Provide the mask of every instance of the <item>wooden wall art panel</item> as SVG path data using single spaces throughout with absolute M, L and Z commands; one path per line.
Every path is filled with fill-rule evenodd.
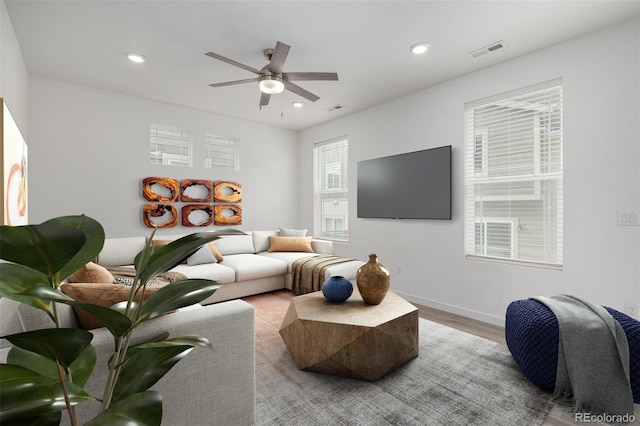
M 202 227 L 211 225 L 213 222 L 213 205 L 204 205 L 190 204 L 182 207 L 182 225 L 189 227 Z M 199 217 L 204 218 L 204 221 L 195 221 Z
M 242 210 L 241 206 L 237 205 L 214 205 L 214 224 L 219 226 L 236 225 L 242 225 Z
M 148 177 L 143 179 L 143 195 L 145 199 L 149 201 L 172 202 L 178 201 L 179 193 L 178 181 L 175 179 L 163 177 Z M 153 188 L 154 185 L 158 185 L 165 188 L 170 192 L 170 196 L 168 197 L 164 195 L 156 193 Z
M 242 200 L 241 186 L 239 183 L 231 181 L 213 181 L 214 200 L 215 202 L 238 203 Z
M 213 182 L 209 180 L 186 179 L 181 181 L 181 201 L 186 202 L 213 202 Z M 207 194 L 202 197 L 193 197 L 186 193 L 190 190 L 193 192 Z
M 150 228 L 168 228 L 175 227 L 178 223 L 178 216 L 176 208 L 170 204 L 146 204 L 143 208 L 143 220 L 146 226 Z

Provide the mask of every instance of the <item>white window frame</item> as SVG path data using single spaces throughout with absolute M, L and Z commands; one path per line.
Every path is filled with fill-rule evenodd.
M 467 259 L 501 261 L 523 265 L 562 269 L 563 255 L 563 237 L 562 78 L 465 104 L 465 255 Z M 491 255 L 486 238 L 482 241 L 476 241 L 478 223 L 509 223 L 511 231 L 511 252 L 509 256 Z M 522 101 L 530 99 L 541 99 L 540 103 Z M 478 114 L 490 114 L 476 116 L 475 108 L 480 108 Z M 515 116 L 512 123 L 511 114 Z
M 330 240 L 344 242 L 348 241 L 348 220 L 349 216 L 348 191 L 348 139 L 346 136 L 315 144 L 313 150 L 313 220 L 314 236 Z M 338 222 L 342 222 L 343 228 L 336 230 L 334 225 Z
M 171 166 L 192 167 L 192 142 L 191 131 L 171 126 L 152 123 L 150 125 L 150 142 L 149 146 L 150 164 Z

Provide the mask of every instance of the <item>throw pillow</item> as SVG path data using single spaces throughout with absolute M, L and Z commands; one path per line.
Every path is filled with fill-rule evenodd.
M 269 252 L 313 252 L 311 244 L 312 236 L 304 237 L 292 237 L 270 236 L 270 243 Z
M 126 285 L 111 284 L 105 283 L 68 283 L 60 285 L 61 290 L 68 296 L 79 302 L 89 303 L 109 308 L 115 304 L 128 300 L 131 287 Z M 90 329 L 99 328 L 105 325 L 88 313 L 78 308 L 74 308 L 80 324 L 83 329 Z M 146 287 L 144 295 L 145 300 L 161 287 Z M 136 296 L 136 300 L 141 300 L 140 292 Z
M 67 278 L 70 283 L 108 283 L 115 284 L 115 279 L 111 273 L 105 268 L 93 262 L 89 262 Z
M 302 237 L 306 236 L 307 232 L 307 229 L 295 229 L 279 227 L 280 232 L 279 235 L 283 237 Z
M 187 265 L 196 265 L 205 264 L 216 263 L 217 261 L 212 252 L 208 244 L 201 247 L 189 257 L 187 259 Z

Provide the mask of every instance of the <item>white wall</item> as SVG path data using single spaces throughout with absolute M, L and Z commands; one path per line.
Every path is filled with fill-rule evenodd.
M 28 76 L 22 55 L 4 0 L 0 0 L 0 97 L 4 98 L 7 105 L 23 136 L 27 138 L 27 130 L 28 122 L 27 115 L 28 111 L 27 104 L 27 92 Z
M 640 227 L 617 226 L 617 210 L 640 210 L 640 141 L 639 24 L 636 20 L 576 39 L 445 83 L 394 101 L 301 132 L 300 162 L 302 174 L 300 185 L 302 226 L 312 227 L 311 164 L 313 143 L 348 134 L 350 146 L 350 211 L 349 244 L 337 245 L 338 254 L 366 259 L 368 253 L 377 253 L 381 262 L 391 268 L 392 289 L 416 302 L 502 325 L 506 307 L 512 300 L 537 295 L 569 293 L 624 311 L 626 301 L 637 303 L 640 299 Z M 559 77 L 564 79 L 564 266 L 563 271 L 465 260 L 463 244 L 463 103 Z M 449 144 L 453 146 L 453 217 L 450 221 L 356 219 L 356 163 L 361 160 Z M 402 265 L 402 274 L 397 274 L 397 265 Z
M 298 226 L 297 196 L 297 132 L 291 131 L 86 87 L 35 76 L 29 76 L 29 149 L 30 223 L 37 223 L 55 216 L 84 213 L 100 221 L 109 237 L 141 235 L 150 235 L 150 230 L 143 224 L 142 207 L 146 202 L 142 196 L 142 179 L 149 176 L 236 181 L 243 186 L 243 224 L 237 228 L 245 230 L 275 229 L 279 226 Z M 164 124 L 192 130 L 195 163 L 193 168 L 149 165 L 149 123 Z M 203 168 L 203 139 L 205 132 L 239 138 L 241 171 L 237 172 L 221 172 Z M 176 228 L 162 229 L 158 233 L 185 233 L 214 228 L 188 228 L 179 224 Z

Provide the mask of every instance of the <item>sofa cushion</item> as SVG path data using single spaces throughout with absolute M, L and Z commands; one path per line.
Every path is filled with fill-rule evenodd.
M 287 264 L 283 261 L 253 254 L 237 254 L 224 257 L 223 265 L 231 268 L 235 271 L 236 281 L 242 281 L 256 279 L 278 275 L 284 275 L 287 271 Z
M 143 250 L 146 245 L 146 237 L 142 236 L 137 237 L 113 238 L 105 239 L 103 248 L 97 258 L 97 263 L 104 266 L 115 266 L 130 265 L 134 264 L 135 257 L 139 252 Z
M 79 302 L 89 303 L 105 307 L 110 307 L 116 304 L 127 300 L 132 286 L 127 285 L 100 283 L 67 283 L 61 285 L 60 289 L 68 296 Z M 93 329 L 103 327 L 103 323 L 81 309 L 75 309 L 78 320 L 82 328 L 87 329 Z M 155 287 L 147 286 L 144 293 L 144 301 L 161 287 Z M 140 300 L 141 293 L 136 294 L 136 300 Z
M 312 237 L 290 237 L 270 236 L 270 245 L 268 251 L 271 252 L 313 252 L 311 244 Z
M 116 282 L 112 274 L 104 267 L 93 262 L 89 262 L 67 278 L 70 283 L 108 283 L 115 284 Z
M 296 260 L 301 258 L 319 255 L 315 253 L 301 252 L 263 252 L 258 254 L 258 255 L 265 257 L 282 261 L 287 264 L 287 273 L 293 273 L 292 265 Z
M 279 231 L 274 230 L 272 231 L 253 231 L 252 233 L 254 246 L 256 253 L 265 252 L 268 250 L 270 244 L 269 237 L 272 236 L 278 236 Z
M 285 237 L 302 237 L 306 236 L 307 232 L 307 229 L 295 229 L 279 227 L 279 235 Z
M 185 264 L 178 265 L 171 270 L 171 272 L 178 272 L 184 274 L 187 278 L 194 279 L 206 279 L 213 280 L 221 284 L 234 283 L 236 279 L 235 271 L 232 269 L 219 263 L 215 263 L 213 264 L 204 264 L 189 266 Z
M 216 241 L 217 246 L 222 256 L 234 254 L 238 254 L 255 253 L 252 235 L 233 235 L 231 236 L 224 236 Z

